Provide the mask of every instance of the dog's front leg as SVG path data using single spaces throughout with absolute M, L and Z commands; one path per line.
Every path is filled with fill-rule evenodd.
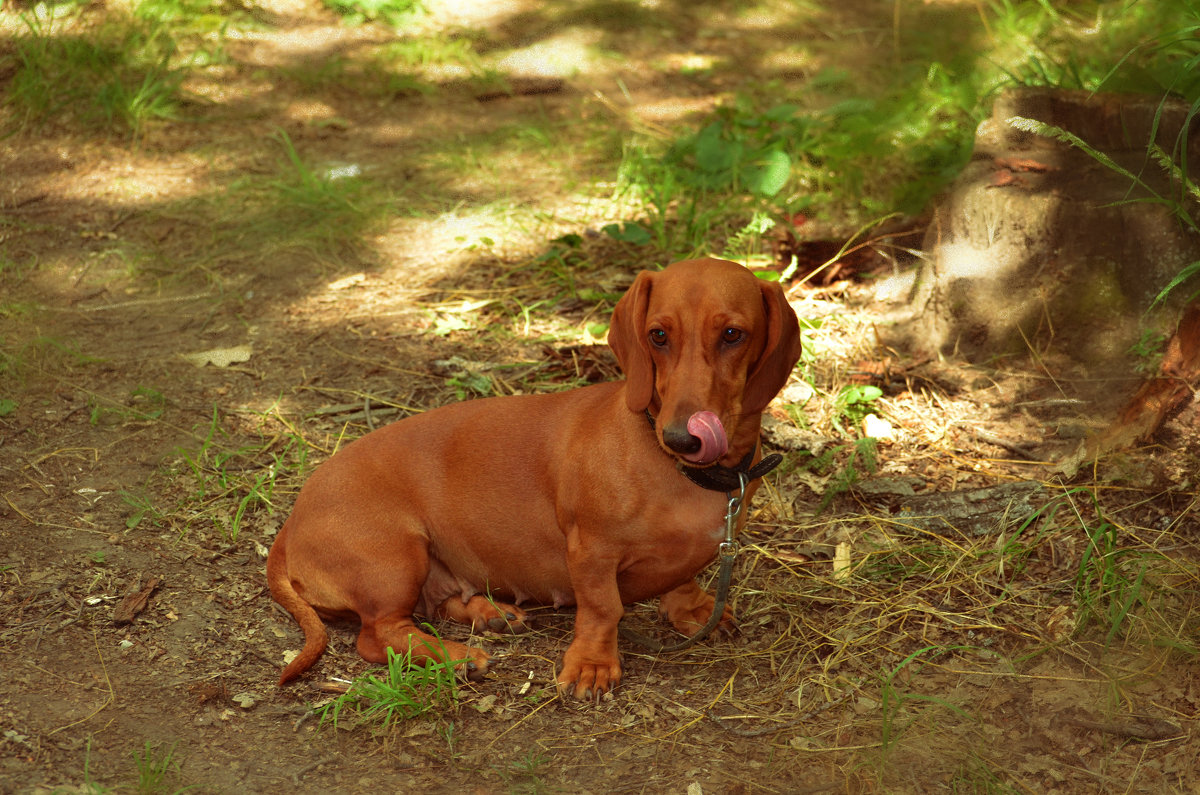
M 597 700 L 616 686 L 621 678 L 621 670 L 617 647 L 618 625 L 624 611 L 617 584 L 618 559 L 614 556 L 591 554 L 574 540 L 569 543 L 567 564 L 574 591 L 577 608 L 574 639 L 566 651 L 557 682 L 560 691 L 582 700 Z

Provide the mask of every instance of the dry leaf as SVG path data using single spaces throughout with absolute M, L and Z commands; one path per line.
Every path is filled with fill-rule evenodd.
M 145 580 L 143 585 L 141 577 L 117 606 L 114 611 L 113 621 L 115 625 L 120 626 L 131 623 L 137 615 L 147 608 L 149 598 L 162 580 L 156 577 L 152 577 Z
M 252 347 L 248 344 L 234 347 L 215 349 L 189 354 L 181 354 L 183 358 L 198 367 L 203 367 L 210 363 L 218 367 L 227 367 L 235 363 L 242 363 L 248 361 L 252 354 Z

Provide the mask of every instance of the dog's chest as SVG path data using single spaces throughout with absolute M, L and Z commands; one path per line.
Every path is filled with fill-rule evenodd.
M 623 601 L 629 602 L 657 596 L 689 580 L 711 563 L 717 554 L 720 542 L 724 540 L 724 524 L 725 502 L 719 494 L 715 499 L 676 502 L 673 506 L 653 509 L 631 524 L 624 535 L 625 542 L 619 567 L 618 582 Z
M 703 556 L 715 554 L 717 546 L 725 537 L 725 519 L 727 502 L 723 495 L 711 492 L 705 492 L 697 497 L 693 495 L 665 503 L 648 512 L 643 518 L 642 538 L 666 557 L 685 556 L 689 552 Z

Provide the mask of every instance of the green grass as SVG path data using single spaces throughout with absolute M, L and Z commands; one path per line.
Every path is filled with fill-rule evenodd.
M 1003 763 L 989 761 L 973 752 L 960 766 L 949 781 L 947 791 L 956 795 L 1018 795 L 1025 791 L 1005 782 L 1006 770 Z
M 146 741 L 142 749 L 133 752 L 132 757 L 137 776 L 134 791 L 140 795 L 165 795 L 169 792 L 173 795 L 189 791 L 193 787 L 179 787 L 175 785 L 180 776 L 180 763 L 175 754 L 179 742 L 166 746 L 162 744 Z
M 82 351 L 74 340 L 48 335 L 40 335 L 23 342 L 0 340 L 0 376 L 5 377 L 6 382 L 19 382 L 36 371 L 53 373 L 98 363 L 103 360 Z
M 799 213 L 848 219 L 854 224 L 898 212 L 912 215 L 921 211 L 931 196 L 958 174 L 970 153 L 971 137 L 981 111 L 978 93 L 941 65 L 907 62 L 894 84 L 879 87 L 873 96 L 864 96 L 861 76 L 842 68 L 829 68 L 812 78 L 812 98 L 788 102 L 788 88 L 778 83 L 738 96 L 694 132 L 685 133 L 664 148 L 651 139 L 636 140 L 628 146 L 620 174 L 620 192 L 642 202 L 657 245 L 664 250 L 697 251 L 750 229 L 767 232 L 764 217 L 779 225 Z
M 124 491 L 121 496 L 129 510 L 125 526 L 131 531 L 143 525 L 172 528 L 181 538 L 199 529 L 205 536 L 214 535 L 228 543 L 237 543 L 248 525 L 274 515 L 287 506 L 279 503 L 276 493 L 281 484 L 297 488 L 311 468 L 308 460 L 309 446 L 289 422 L 271 413 L 257 415 L 257 433 L 247 426 L 255 423 L 239 417 L 237 423 L 214 406 L 210 420 L 194 432 L 196 445 L 176 447 L 175 460 L 154 477 L 155 481 L 166 480 L 170 487 L 149 484 L 140 491 Z
M 1195 60 L 1195 8 L 1184 0 L 1073 5 L 999 0 L 953 11 L 898 3 L 892 31 L 876 31 L 887 44 L 860 57 L 828 59 L 820 42 L 806 45 L 813 60 L 821 64 L 801 93 L 792 84 L 767 78 L 742 87 L 714 114 L 669 140 L 626 134 L 618 174 L 619 192 L 643 206 L 641 222 L 657 249 L 682 254 L 718 247 L 752 229 L 758 238 L 799 212 L 855 225 L 894 213 L 915 214 L 958 172 L 969 153 L 973 130 L 995 90 L 1006 84 L 1171 91 L 1189 98 L 1200 93 Z M 188 76 L 224 59 L 225 33 L 256 24 L 238 9 L 187 0 L 143 0 L 128 14 L 91 15 L 74 5 L 38 6 L 22 15 L 25 26 L 10 55 L 14 69 L 8 99 L 24 125 L 72 124 L 136 136 L 152 121 L 177 120 L 189 114 L 189 98 L 181 87 Z M 348 90 L 383 96 L 429 91 L 444 81 L 504 82 L 488 65 L 486 36 L 472 31 L 446 31 L 398 39 L 352 57 L 338 56 L 291 68 L 292 77 L 313 90 Z M 425 11 L 418 0 L 338 0 L 333 5 L 353 20 L 402 25 Z M 565 23 L 596 25 L 613 32 L 626 29 L 632 7 L 611 4 L 565 15 Z M 529 150 L 578 148 L 579 135 L 556 142 L 535 128 L 496 133 L 502 152 L 511 153 L 528 131 Z M 449 147 L 479 163 L 497 160 L 493 151 L 479 147 Z M 783 17 L 780 24 L 800 26 L 815 11 L 801 7 Z M 748 255 L 754 247 L 741 240 L 729 250 Z M 467 172 L 469 163 L 445 163 L 449 171 Z M 605 142 L 602 156 L 612 157 L 615 149 Z M 658 15 L 638 9 L 636 13 L 662 22 Z
M 996 0 L 992 4 L 993 47 L 987 58 L 1015 83 L 1023 85 L 1161 95 L 1169 92 L 1192 101 L 1200 96 L 1200 81 L 1193 67 L 1198 48 L 1193 34 L 1200 19 L 1200 11 L 1192 0 L 1165 0 L 1153 3 L 1130 0 L 1120 3 L 1082 3 L 1073 7 L 1011 0 Z
M 824 513 L 838 497 L 849 492 L 854 484 L 876 472 L 878 465 L 878 451 L 876 439 L 868 437 L 851 440 L 845 444 L 829 446 L 818 455 L 803 451 L 787 454 L 782 472 L 794 470 L 809 471 L 826 480 L 825 489 L 815 510 L 816 514 Z
M 644 136 L 629 139 L 619 174 L 619 193 L 643 207 L 642 221 L 660 250 L 687 253 L 711 249 L 748 228 L 764 229 L 763 217 L 780 226 L 799 213 L 853 228 L 893 214 L 916 215 L 960 172 L 970 154 L 975 128 L 988 111 L 994 94 L 1006 85 L 1051 86 L 1071 89 L 1170 92 L 1187 97 L 1199 93 L 1195 6 L 1184 0 L 1091 4 L 1059 9 L 1049 3 L 997 0 L 970 14 L 898 3 L 890 53 L 884 46 L 816 72 L 802 94 L 781 81 L 766 81 L 741 89 L 711 116 L 668 140 Z
M 325 4 L 342 15 L 350 24 L 359 24 L 378 21 L 396 27 L 402 27 L 410 23 L 426 11 L 424 3 L 420 0 L 324 0 Z
M 39 335 L 26 341 L 18 341 L 0 336 L 0 421 L 15 414 L 23 400 L 22 392 L 27 380 L 35 374 L 57 374 L 100 362 L 101 360 L 82 351 L 74 341 L 47 335 Z M 89 410 L 96 411 L 95 406 L 91 405 Z M 0 318 L 4 314 L 0 308 Z
M 83 780 L 76 791 L 90 795 L 102 795 L 132 792 L 138 795 L 178 795 L 193 790 L 194 786 L 180 786 L 179 781 L 181 777 L 180 761 L 176 754 L 178 742 L 167 745 L 147 740 L 141 748 L 131 752 L 132 768 L 132 782 L 127 786 L 109 786 L 94 780 L 92 768 L 92 735 L 85 740 L 82 776 Z M 56 789 L 55 792 L 65 792 L 65 789 Z
M 458 706 L 458 691 L 455 665 L 464 661 L 428 661 L 423 664 L 414 661 L 410 652 L 397 653 L 389 647 L 386 667 L 382 672 L 365 674 L 357 678 L 347 691 L 318 709 L 321 726 L 328 720 L 334 728 L 339 728 L 339 722 L 353 714 L 357 726 L 373 726 L 383 731 L 401 722 L 444 710 L 452 710 Z
M 919 658 L 932 652 L 931 656 L 935 657 L 949 651 L 963 650 L 964 647 L 945 648 L 937 646 L 927 646 L 911 653 L 890 671 L 883 680 L 880 687 L 880 745 L 882 752 L 881 759 L 885 760 L 907 725 L 904 713 L 906 705 L 917 703 L 925 703 L 942 707 L 968 720 L 972 720 L 970 714 L 944 698 L 902 690 L 897 683 L 897 677 L 902 674 L 911 675 L 910 667 L 918 670 L 920 666 Z
M 86 739 L 84 749 L 83 782 L 80 789 L 90 795 L 102 795 L 108 793 L 113 792 L 113 789 L 100 784 L 92 780 L 91 759 L 91 750 L 93 737 L 89 734 Z
M 460 31 L 434 33 L 414 38 L 406 38 L 382 44 L 372 51 L 371 60 L 388 67 L 421 70 L 437 67 L 456 67 L 467 73 L 482 75 L 487 70 L 478 49 L 487 42 L 479 35 L 471 31 Z
M 286 132 L 278 130 L 276 136 L 286 158 L 281 175 L 267 182 L 268 198 L 267 206 L 271 212 L 283 214 L 278 223 L 285 228 L 307 230 L 306 237 L 325 246 L 338 242 L 348 242 L 366 232 L 372 223 L 390 212 L 387 196 L 372 192 L 371 185 L 361 174 L 361 167 L 352 164 L 327 166 L 318 169 L 305 162 L 295 148 Z
M 186 99 L 181 87 L 190 66 L 170 28 L 157 20 L 110 14 L 99 20 L 83 21 L 82 14 L 58 18 L 42 4 L 20 16 L 26 30 L 14 41 L 14 71 L 5 100 L 17 110 L 21 124 L 35 129 L 50 125 L 95 129 L 108 134 L 126 134 L 136 138 L 151 120 L 181 120 Z
M 461 87 L 468 91 L 503 90 L 505 83 L 502 76 L 487 64 L 478 49 L 486 43 L 468 30 L 453 33 L 433 32 L 422 36 L 391 41 L 367 48 L 354 57 L 336 55 L 314 61 L 292 64 L 281 68 L 279 73 L 306 91 L 315 93 L 327 91 L 350 92 L 361 96 L 383 100 L 409 96 L 432 96 L 445 89 Z
M 505 791 L 511 795 L 540 795 L 557 791 L 557 788 L 546 783 L 543 778 L 551 761 L 549 756 L 535 749 L 531 749 L 510 761 L 504 766 L 498 766 L 497 771 L 505 786 Z
M 122 404 L 94 394 L 89 396 L 89 421 L 93 426 L 115 424 L 133 421 L 151 421 L 161 418 L 166 408 L 166 396 L 157 389 L 146 387 L 138 387 L 131 391 L 128 399 Z
M 1079 613 L 1077 624 L 1080 632 L 1096 626 L 1104 633 L 1104 645 L 1110 645 L 1125 633 L 1138 614 L 1146 607 L 1149 596 L 1149 584 L 1146 579 L 1151 563 L 1158 555 L 1131 546 L 1118 526 L 1107 520 L 1094 491 L 1077 490 L 1073 493 L 1090 497 L 1092 519 L 1085 518 L 1081 510 L 1072 503 L 1080 526 L 1086 538 L 1074 583 L 1074 594 Z
M 125 519 L 126 530 L 134 530 L 144 522 L 148 522 L 151 526 L 161 526 L 165 517 L 154 504 L 148 496 L 127 491 L 121 491 L 119 495 L 123 501 L 132 511 Z
M 391 180 L 356 163 L 314 162 L 299 150 L 288 134 L 278 129 L 273 137 L 274 161 L 267 173 L 237 174 L 228 182 L 198 196 L 171 201 L 155 212 L 166 222 L 185 216 L 192 221 L 178 230 L 178 237 L 189 244 L 172 247 L 172 254 L 133 242 L 122 244 L 136 276 L 174 280 L 200 278 L 220 284 L 225 278 L 252 270 L 266 274 L 279 267 L 291 271 L 301 266 L 323 275 L 330 267 L 361 268 L 369 266 L 372 254 L 366 240 L 371 234 L 382 231 L 401 203 Z

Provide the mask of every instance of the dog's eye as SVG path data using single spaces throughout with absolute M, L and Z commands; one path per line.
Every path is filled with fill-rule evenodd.
M 728 344 L 735 344 L 741 341 L 744 337 L 744 333 L 742 330 L 731 327 L 724 330 L 722 334 L 722 341 Z
M 668 335 L 664 329 L 656 328 L 649 331 L 649 338 L 652 344 L 658 347 L 662 347 L 666 344 Z

